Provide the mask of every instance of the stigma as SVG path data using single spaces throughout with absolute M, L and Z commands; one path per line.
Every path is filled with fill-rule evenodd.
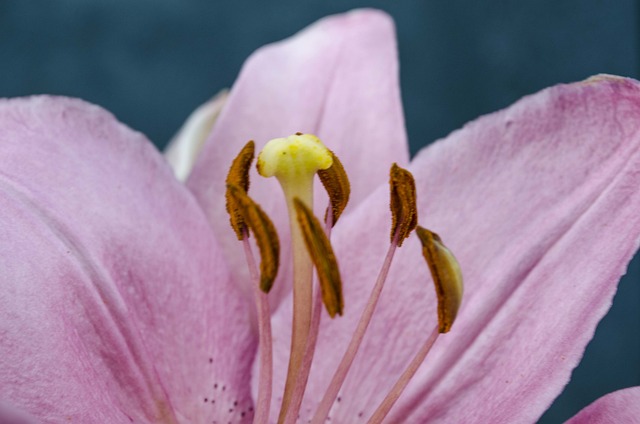
M 279 138 L 271 140 L 266 144 L 258 156 L 257 167 L 259 174 L 266 178 L 274 176 L 287 183 L 289 179 L 297 179 L 313 175 L 319 170 L 329 169 L 333 162 L 330 152 L 316 136 L 309 134 L 295 133 L 297 134 L 284 138 Z
M 291 347 L 286 381 L 277 423 L 291 424 L 297 421 L 312 362 L 323 308 L 331 318 L 336 318 L 349 310 L 342 296 L 342 282 L 339 263 L 331 245 L 331 231 L 349 202 L 350 186 L 346 171 L 337 156 L 314 135 L 297 133 L 288 137 L 274 139 L 266 143 L 257 158 L 257 172 L 264 177 L 275 177 L 281 187 L 289 215 L 293 269 L 293 309 Z M 391 216 L 390 244 L 369 298 L 342 359 L 310 422 L 320 424 L 326 421 L 363 340 L 383 290 L 396 251 L 414 231 L 422 245 L 422 252 L 426 262 L 425 279 L 431 278 L 435 286 L 438 305 L 437 324 L 384 400 L 369 419 L 368 423 L 380 423 L 387 415 L 423 361 L 440 334 L 449 332 L 459 311 L 463 291 L 462 274 L 457 260 L 438 235 L 418 225 L 417 192 L 412 174 L 394 163 L 390 168 L 389 189 Z M 254 143 L 250 140 L 232 164 L 227 181 L 227 205 L 232 227 L 243 244 L 256 295 L 260 337 L 260 375 L 254 423 L 269 422 L 272 384 L 272 364 L 270 315 L 267 295 L 278 271 L 279 242 L 276 230 L 268 215 L 249 197 L 249 170 L 254 157 Z M 329 200 L 323 222 L 313 214 L 313 186 L 316 174 L 326 190 Z M 256 266 L 248 239 L 250 233 L 254 235 L 261 255 L 260 271 Z M 317 284 L 314 291 L 314 268 Z

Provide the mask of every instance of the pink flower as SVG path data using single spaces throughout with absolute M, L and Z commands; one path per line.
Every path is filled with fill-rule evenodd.
M 452 331 L 441 337 L 389 415 L 390 422 L 534 422 L 562 390 L 610 303 L 620 277 L 637 247 L 640 234 L 640 84 L 631 80 L 603 75 L 581 83 L 556 86 L 522 100 L 506 110 L 481 118 L 422 151 L 409 163 L 398 84 L 393 23 L 379 11 L 359 11 L 323 20 L 289 40 L 260 49 L 244 66 L 185 186 L 176 180 L 171 169 L 143 136 L 125 127 L 100 108 L 72 99 L 41 97 L 0 101 L 1 212 L 0 365 L 0 421 L 59 423 L 204 423 L 251 422 L 254 415 L 258 340 L 250 282 L 241 246 L 230 228 L 224 207 L 225 177 L 232 160 L 247 140 L 254 139 L 259 149 L 267 140 L 301 131 L 317 134 L 342 160 L 352 182 L 352 199 L 331 237 L 344 282 L 345 314 L 334 319 L 323 318 L 308 385 L 300 413 L 300 423 L 311 418 L 349 341 L 389 245 L 388 171 L 392 161 L 408 168 L 417 180 L 419 223 L 438 232 L 457 257 L 465 277 L 465 298 Z M 334 423 L 366 422 L 437 322 L 436 300 L 418 242 L 412 235 L 398 251 L 368 332 L 329 415 Z M 280 234 L 282 265 L 269 299 L 273 312 L 274 371 L 271 419 L 276 419 L 284 384 L 291 330 L 291 253 L 285 207 L 278 185 L 252 172 L 250 194 L 272 218 Z M 634 388 L 607 395 L 575 417 L 573 422 L 630 422 L 639 415 L 640 389 Z M 327 205 L 317 190 L 318 213 Z

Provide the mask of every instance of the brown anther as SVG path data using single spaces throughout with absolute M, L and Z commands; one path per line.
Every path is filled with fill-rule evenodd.
M 455 319 L 462 300 L 463 290 L 463 280 L 460 268 L 456 259 L 437 234 L 419 226 L 415 230 L 423 246 L 423 254 L 429 267 L 435 286 L 438 302 L 438 315 L 439 329 L 440 333 L 445 333 L 449 331 Z
M 227 184 L 227 193 L 232 200 L 243 220 L 243 224 L 247 226 L 253 233 L 261 255 L 260 268 L 260 287 L 263 292 L 268 293 L 272 287 L 278 270 L 279 262 L 279 241 L 277 233 L 272 222 L 264 211 L 247 195 L 246 191 L 232 184 Z
M 334 153 L 330 151 L 333 161 L 332 166 L 325 170 L 319 170 L 318 175 L 321 182 L 325 188 L 329 197 L 331 205 L 325 214 L 325 221 L 327 220 L 328 214 L 331 210 L 332 216 L 331 226 L 334 226 L 347 205 L 350 194 L 350 184 L 347 175 L 341 162 Z
M 415 228 L 417 224 L 417 217 L 416 194 L 415 182 L 411 173 L 394 163 L 391 168 L 390 173 L 390 207 L 392 215 L 391 242 L 397 241 L 397 245 L 401 246 L 403 242 Z
M 342 315 L 344 306 L 344 302 L 342 292 L 342 284 L 337 261 L 330 243 L 319 221 L 314 215 L 312 211 L 298 198 L 294 198 L 294 206 L 296 210 L 297 218 L 310 256 L 316 268 L 321 288 L 322 298 L 328 313 L 333 318 L 336 314 Z
M 233 161 L 226 178 L 227 190 L 225 195 L 226 199 L 226 209 L 230 217 L 230 223 L 239 240 L 243 239 L 246 226 L 243 215 L 240 211 L 235 199 L 230 193 L 229 186 L 234 186 L 242 190 L 247 194 L 249 187 L 249 170 L 255 154 L 255 143 L 251 140 L 245 145 Z

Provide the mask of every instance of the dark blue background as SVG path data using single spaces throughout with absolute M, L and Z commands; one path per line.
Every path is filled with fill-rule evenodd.
M 402 2 L 326 0 L 247 1 L 125 0 L 97 1 L 79 0 L 42 1 L 20 0 L 0 0 L 0 96 L 19 96 L 38 93 L 53 93 L 80 97 L 108 108 L 127 124 L 147 134 L 161 148 L 193 108 L 224 87 L 231 85 L 244 59 L 258 46 L 286 37 L 322 16 L 364 6 L 377 7 L 388 11 L 396 20 L 399 40 L 403 97 L 412 152 L 480 115 L 508 106 L 520 97 L 556 83 L 575 81 L 602 72 L 638 77 L 638 7 L 635 1 L 574 0 L 502 1 L 423 0 Z M 640 261 L 636 260 L 623 280 L 611 311 L 600 325 L 580 367 L 574 373 L 571 383 L 541 422 L 561 422 L 598 397 L 613 390 L 640 384 Z

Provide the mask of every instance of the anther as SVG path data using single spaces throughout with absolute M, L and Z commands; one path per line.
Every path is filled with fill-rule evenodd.
M 429 267 L 435 286 L 438 302 L 438 313 L 439 333 L 447 333 L 451 328 L 455 319 L 462 300 L 463 290 L 463 280 L 460 268 L 458 262 L 449 249 L 443 243 L 438 235 L 422 227 L 418 226 L 416 232 L 423 246 L 423 254 Z
M 266 294 L 270 291 L 278 271 L 279 261 L 279 240 L 274 225 L 263 210 L 248 196 L 244 190 L 232 184 L 227 184 L 227 194 L 235 206 L 245 225 L 253 232 L 261 255 L 260 268 L 260 287 Z
M 392 215 L 391 239 L 392 243 L 396 240 L 397 245 L 401 246 L 403 242 L 415 228 L 417 224 L 417 217 L 416 194 L 415 182 L 411 173 L 394 163 L 391 168 L 390 173 L 390 207 Z
M 242 149 L 232 163 L 227 176 L 226 181 L 227 186 L 231 185 L 239 188 L 248 194 L 249 186 L 249 170 L 254 157 L 255 146 L 253 141 L 249 141 Z M 242 240 L 246 226 L 243 215 L 240 211 L 236 201 L 227 188 L 226 196 L 226 209 L 229 214 L 231 225 L 237 236 L 238 240 Z
M 332 155 L 333 164 L 327 169 L 318 171 L 318 175 L 320 180 L 328 194 L 331 206 L 327 210 L 325 216 L 325 222 L 331 222 L 331 227 L 335 226 L 340 216 L 346 207 L 350 196 L 350 184 L 345 170 L 342 164 L 336 155 L 331 151 L 328 152 Z M 331 220 L 328 219 L 331 212 Z
M 321 289 L 323 301 L 329 315 L 333 318 L 337 314 L 342 316 L 344 305 L 342 290 L 342 284 L 338 266 L 333 250 L 329 241 L 323 230 L 322 226 L 311 210 L 305 206 L 303 202 L 296 198 L 293 203 L 296 209 L 298 221 L 302 230 L 308 253 L 315 265 Z

